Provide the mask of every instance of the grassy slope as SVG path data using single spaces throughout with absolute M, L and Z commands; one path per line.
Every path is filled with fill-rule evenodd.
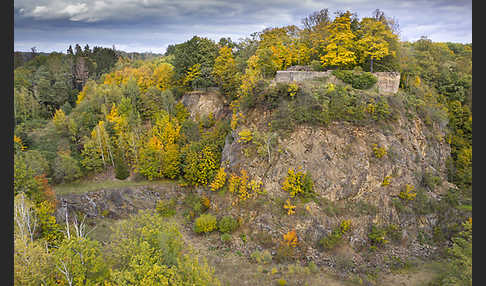
M 99 181 L 83 180 L 65 184 L 61 184 L 53 187 L 54 192 L 58 195 L 73 194 L 80 194 L 93 191 L 104 189 L 109 189 L 125 187 L 136 186 L 152 186 L 161 184 L 165 184 L 169 181 L 165 180 L 153 181 L 142 180 L 144 181 L 129 181 L 113 180 L 107 179 L 105 180 Z

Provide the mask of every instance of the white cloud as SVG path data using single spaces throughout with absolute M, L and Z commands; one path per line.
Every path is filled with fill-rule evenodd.
M 230 37 L 234 40 L 262 30 L 262 28 L 289 25 L 301 25 L 301 19 L 318 10 L 329 8 L 330 17 L 334 17 L 334 11 L 349 9 L 360 17 L 370 16 L 375 9 L 380 8 L 387 16 L 397 18 L 401 31 L 401 38 L 412 41 L 418 39 L 423 35 L 428 36 L 435 41 L 447 41 L 472 42 L 471 2 L 456 0 L 390 0 L 379 3 L 369 0 L 325 0 L 268 0 L 229 1 L 217 0 L 194 1 L 188 0 L 15 0 L 14 7 L 18 13 L 15 18 L 15 49 L 22 43 L 38 41 L 37 46 L 49 46 L 49 42 L 55 43 L 65 42 L 67 46 L 73 43 L 93 43 L 99 45 L 114 45 L 130 49 L 149 49 L 156 51 L 170 44 L 179 43 L 188 39 L 193 35 L 207 36 L 215 40 L 221 37 Z
M 46 6 L 36 6 L 31 12 L 34 17 L 42 17 L 42 16 L 47 14 L 49 10 Z

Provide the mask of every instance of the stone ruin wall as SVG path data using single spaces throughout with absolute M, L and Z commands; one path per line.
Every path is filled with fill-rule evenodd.
M 275 82 L 300 82 L 320 77 L 335 77 L 331 74 L 332 70 L 318 72 L 320 71 L 277 71 L 275 78 Z M 377 77 L 377 83 L 374 85 L 378 87 L 379 93 L 384 95 L 387 94 L 394 94 L 398 91 L 400 80 L 400 72 L 376 72 L 372 74 Z

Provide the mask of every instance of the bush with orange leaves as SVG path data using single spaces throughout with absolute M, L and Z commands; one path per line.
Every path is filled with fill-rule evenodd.
M 288 232 L 288 233 L 283 235 L 285 245 L 286 244 L 292 247 L 296 247 L 298 243 L 298 240 L 297 235 L 295 230 L 294 229 Z
M 283 235 L 283 239 L 284 239 L 280 244 L 277 249 L 275 260 L 278 262 L 282 262 L 291 260 L 295 259 L 296 253 L 295 249 L 298 244 L 298 240 L 296 231 L 294 229 L 290 231 Z

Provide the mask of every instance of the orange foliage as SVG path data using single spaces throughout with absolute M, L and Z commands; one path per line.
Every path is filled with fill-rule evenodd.
M 57 207 L 58 201 L 52 188 L 49 184 L 45 174 L 41 174 L 43 175 L 36 176 L 34 179 L 41 184 L 43 196 L 45 197 L 46 201 L 50 202 L 55 209 Z
M 292 247 L 296 247 L 298 242 L 297 235 L 295 230 L 291 230 L 286 234 L 283 235 L 285 245 L 286 244 Z

